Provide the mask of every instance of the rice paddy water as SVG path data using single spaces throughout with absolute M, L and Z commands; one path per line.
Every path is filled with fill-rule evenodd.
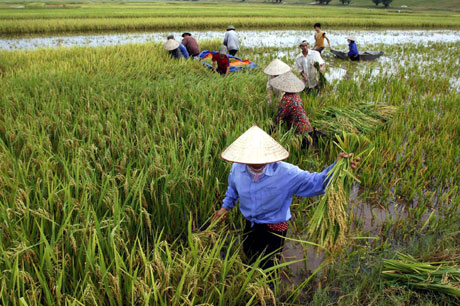
M 171 31 L 169 32 L 153 32 L 119 33 L 60 35 L 51 36 L 43 35 L 12 36 L 0 37 L 0 49 L 13 50 L 21 49 L 22 50 L 51 47 L 91 46 L 91 47 L 139 43 L 163 42 L 169 34 L 179 38 L 183 32 Z M 423 30 L 407 29 L 403 31 L 399 30 L 392 30 L 358 29 L 352 31 L 359 42 L 360 47 L 365 47 L 374 44 L 404 44 L 411 43 L 418 44 L 432 42 L 455 42 L 460 40 L 460 30 L 441 30 L 437 29 Z M 296 44 L 299 39 L 313 40 L 312 34 L 304 30 L 247 30 L 243 29 L 237 31 L 241 43 L 245 48 L 268 47 L 289 48 Z M 327 34 L 333 43 L 333 48 L 346 45 L 346 37 L 351 30 L 328 29 Z M 223 40 L 224 31 L 198 31 L 193 31 L 193 36 L 198 40 Z

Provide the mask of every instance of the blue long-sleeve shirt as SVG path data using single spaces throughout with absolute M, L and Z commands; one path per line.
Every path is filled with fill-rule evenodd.
M 348 56 L 351 57 L 355 57 L 359 55 L 358 49 L 356 44 L 353 40 L 351 43 L 350 41 L 349 48 Z
M 331 170 L 335 163 L 330 166 L 320 173 L 311 173 L 291 164 L 283 162 L 275 162 L 277 163 L 268 164 L 263 177 L 258 182 L 254 182 L 245 164 L 233 164 L 228 180 L 228 187 L 224 201 L 222 206 L 228 210 L 234 207 L 240 198 L 240 209 L 244 217 L 251 222 L 266 224 L 273 224 L 287 221 L 291 218 L 290 207 L 292 200 L 294 194 L 303 197 L 309 197 L 323 194 L 328 181 L 327 174 Z
M 189 58 L 189 54 L 185 46 L 181 43 L 180 42 L 179 48 L 184 58 L 187 59 Z

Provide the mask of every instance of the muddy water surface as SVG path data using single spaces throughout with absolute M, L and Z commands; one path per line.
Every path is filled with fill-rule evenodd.
M 353 222 L 351 230 L 351 236 L 362 237 L 368 237 L 372 240 L 380 237 L 386 225 L 393 225 L 405 220 L 408 218 L 407 205 L 401 205 L 397 203 L 389 203 L 385 208 L 377 207 L 374 205 L 360 201 L 358 197 L 359 189 L 359 185 L 356 184 L 350 194 L 350 215 L 353 215 Z M 282 253 L 285 262 L 301 260 L 300 262 L 296 262 L 289 265 L 290 273 L 284 280 L 290 283 L 300 284 L 320 267 L 325 258 L 324 253 L 316 248 L 297 242 L 287 240 Z M 428 219 L 432 211 L 426 211 L 419 219 L 422 224 Z M 322 277 L 323 272 L 320 268 L 317 274 L 318 279 Z M 303 239 L 308 242 L 308 237 L 306 236 L 295 239 Z

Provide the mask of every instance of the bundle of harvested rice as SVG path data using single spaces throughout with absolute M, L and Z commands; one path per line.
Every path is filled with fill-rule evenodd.
M 324 75 L 320 70 L 320 67 L 319 62 L 315 62 L 314 65 L 319 74 L 319 78 L 318 87 L 320 91 L 327 85 L 327 81 Z
M 460 263 L 458 259 L 455 261 L 421 262 L 409 255 L 398 253 L 398 259 L 388 259 L 384 260 L 384 271 L 382 271 L 383 276 L 390 280 L 399 282 L 413 288 L 417 289 L 430 290 L 440 292 L 457 297 L 460 297 Z
M 340 159 L 333 167 L 328 175 L 328 181 L 325 194 L 319 199 L 309 220 L 307 233 L 310 239 L 314 242 L 328 250 L 332 253 L 340 253 L 346 245 L 349 220 L 347 210 L 349 195 L 353 182 L 359 180 L 354 176 L 352 166 L 352 159 Z M 341 137 L 337 136 L 334 143 L 341 152 L 354 152 L 354 158 L 360 158 L 362 161 L 368 157 L 372 151 L 369 146 L 369 140 L 363 136 L 359 136 L 355 134 L 348 134 L 343 132 Z
M 374 131 L 383 126 L 386 122 L 392 118 L 397 109 L 397 107 L 382 104 L 358 103 L 345 107 L 341 107 L 331 106 L 323 109 L 313 118 L 311 118 L 311 123 L 317 129 L 323 132 L 331 135 L 339 133 L 343 131 L 351 133 L 369 133 Z

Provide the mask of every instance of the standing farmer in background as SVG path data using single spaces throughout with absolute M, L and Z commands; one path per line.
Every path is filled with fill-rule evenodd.
M 227 27 L 227 31 L 225 35 L 223 44 L 226 46 L 230 55 L 235 56 L 239 49 L 239 40 L 237 35 L 235 31 L 235 27 L 231 25 Z
M 183 58 L 187 59 L 189 58 L 189 54 L 186 49 L 182 44 L 175 40 L 173 35 L 169 35 L 167 38 L 167 42 L 163 45 L 164 49 L 166 49 L 173 58 L 178 59 Z
M 282 120 L 286 123 L 289 129 L 294 128 L 297 135 L 298 134 L 303 135 L 302 144 L 302 149 L 307 148 L 311 141 L 310 141 L 314 131 L 303 107 L 302 99 L 298 93 L 304 90 L 305 86 L 303 82 L 295 75 L 291 72 L 288 72 L 280 76 L 271 80 L 270 83 L 272 87 L 280 91 L 285 92 L 281 100 L 278 111 L 273 121 L 273 125 L 278 125 Z
M 182 35 L 183 38 L 182 43 L 185 47 L 186 47 L 187 51 L 191 57 L 196 57 L 198 56 L 200 52 L 200 48 L 196 40 L 193 38 L 191 33 L 189 32 L 184 32 Z
M 295 65 L 296 69 L 302 76 L 302 80 L 305 84 L 307 88 L 307 93 L 319 93 L 318 85 L 319 81 L 319 72 L 325 72 L 325 63 L 321 56 L 319 52 L 314 50 L 309 50 L 309 43 L 305 40 L 304 40 L 298 44 L 302 51 L 297 57 L 295 61 Z M 319 63 L 319 69 L 315 68 L 315 63 Z
M 219 53 L 215 54 L 213 54 L 212 58 L 212 62 L 213 70 L 217 73 L 227 76 L 229 72 L 230 68 L 230 62 L 228 57 L 226 53 L 227 53 L 227 49 L 223 44 L 219 49 Z M 217 64 L 217 70 L 216 67 L 216 62 Z
M 230 145 L 221 155 L 223 159 L 234 163 L 228 178 L 228 187 L 222 208 L 215 212 L 214 219 L 225 219 L 228 212 L 240 201 L 240 210 L 246 221 L 244 232 L 243 249 L 251 264 L 262 254 L 278 254 L 283 247 L 288 226 L 288 222 L 291 217 L 290 208 L 293 196 L 310 197 L 323 194 L 328 181 L 327 175 L 334 165 L 330 166 L 320 173 L 312 173 L 302 170 L 297 166 L 281 161 L 287 159 L 289 154 L 280 144 L 257 126 L 253 126 Z M 261 268 L 268 268 L 274 265 L 273 256 L 262 261 Z M 342 154 L 337 158 L 350 157 L 353 154 Z
M 329 49 L 331 49 L 330 41 L 329 40 L 325 33 L 321 30 L 321 24 L 319 23 L 315 23 L 314 26 L 315 32 L 316 32 L 314 36 L 315 42 L 315 44 L 313 50 L 317 51 L 321 54 L 322 51 L 324 50 L 325 46 L 324 40 L 326 39 L 328 43 Z
M 353 36 L 348 36 L 347 39 L 349 46 L 349 52 L 344 55 L 349 58 L 351 59 L 349 60 L 355 61 L 359 61 L 359 54 L 358 49 L 356 43 L 355 44 L 356 38 Z
M 280 75 L 290 71 L 291 69 L 287 64 L 282 61 L 278 59 L 274 59 L 264 70 L 264 73 L 268 75 L 268 79 L 266 88 L 267 92 L 267 101 L 270 105 L 271 104 L 273 100 L 273 95 L 275 98 L 275 100 L 279 101 L 281 97 L 284 93 L 273 87 L 270 83 L 270 81 Z

